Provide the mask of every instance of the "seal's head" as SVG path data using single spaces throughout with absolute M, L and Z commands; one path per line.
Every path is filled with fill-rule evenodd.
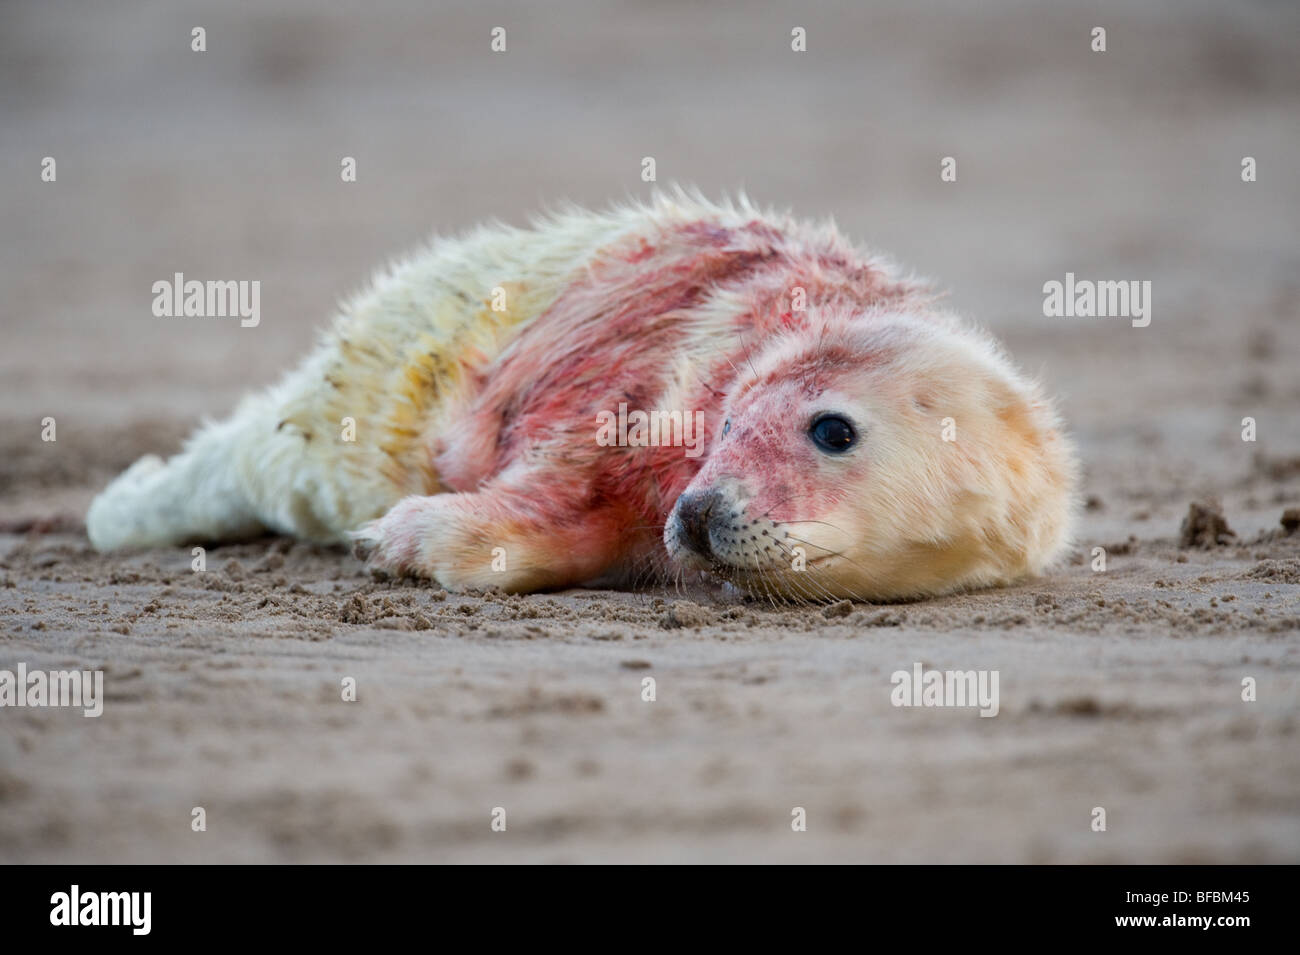
M 985 333 L 943 314 L 907 312 L 869 314 L 811 310 L 803 327 L 776 335 L 744 364 L 724 403 L 724 420 L 699 471 L 673 507 L 663 535 L 669 554 L 680 566 L 706 569 L 757 594 L 809 600 L 837 598 L 883 599 L 915 597 L 1007 582 L 1042 570 L 1066 545 L 1075 508 L 1076 463 L 1053 408 Z

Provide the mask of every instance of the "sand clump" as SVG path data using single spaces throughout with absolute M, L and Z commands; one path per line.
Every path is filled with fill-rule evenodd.
M 1212 497 L 1191 504 L 1180 528 L 1179 547 L 1186 549 L 1191 548 L 1208 549 L 1229 544 L 1235 542 L 1236 534 L 1229 526 L 1218 501 Z
M 662 626 L 666 629 L 675 629 L 682 628 L 697 629 L 707 626 L 715 621 L 715 614 L 708 609 L 690 601 L 675 601 L 662 620 Z

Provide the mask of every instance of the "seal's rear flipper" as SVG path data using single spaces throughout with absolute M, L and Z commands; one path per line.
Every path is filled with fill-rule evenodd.
M 175 545 L 192 542 L 220 542 L 254 537 L 265 531 L 248 501 L 238 473 L 240 420 L 235 419 L 206 427 L 189 440 L 184 451 L 166 461 L 154 455 L 143 456 L 93 500 L 85 522 L 92 545 L 101 552 L 130 548 Z

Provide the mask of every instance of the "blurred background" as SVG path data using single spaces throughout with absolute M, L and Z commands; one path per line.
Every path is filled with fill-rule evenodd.
M 1137 495 L 1150 480 L 1208 486 L 1249 465 L 1238 436 L 1242 413 L 1260 415 L 1260 447 L 1300 449 L 1300 381 L 1300 217 L 1300 8 L 1285 2 L 1026 3 L 1022 2 L 708 3 L 635 0 L 533 4 L 270 0 L 253 4 L 152 0 L 98 4 L 48 0 L 0 6 L 0 311 L 8 490 L 39 483 L 54 509 L 80 510 L 86 489 L 61 490 L 29 439 L 32 416 L 55 415 L 69 435 L 79 433 L 98 481 L 153 440 L 141 427 L 172 441 L 202 413 L 218 413 L 300 357 L 339 299 L 362 287 L 375 267 L 436 232 L 454 232 L 490 216 L 522 225 L 530 214 L 563 198 L 595 206 L 648 192 L 640 159 L 654 156 L 659 183 L 694 184 L 712 196 L 743 188 L 758 202 L 837 221 L 846 232 L 951 290 L 951 305 L 989 324 L 1060 396 L 1086 450 L 1091 476 Z M 154 318 L 150 284 L 179 270 L 193 277 L 261 280 L 262 325 Z M 1044 319 L 1042 284 L 1072 270 L 1079 277 L 1152 280 L 1154 321 L 1139 331 L 1118 320 Z M 340 181 L 341 157 L 357 158 L 358 181 Z M 1240 162 L 1256 156 L 1259 181 L 1242 183 Z M 957 182 L 939 181 L 943 156 L 957 159 Z M 40 181 L 44 156 L 57 159 L 57 183 Z M 1107 28 L 1107 52 L 1092 52 L 1092 27 Z M 504 26 L 508 51 L 492 53 L 490 31 Z M 791 51 L 792 28 L 806 29 L 807 52 Z M 206 29 L 206 53 L 190 50 L 193 27 Z
M 1295 861 L 1300 843 L 1296 749 L 1297 538 L 1207 552 L 1180 550 L 1174 538 L 1191 497 L 1218 495 L 1243 542 L 1300 502 L 1300 9 L 1292 0 L 748 2 L 665 0 L 570 2 L 12 0 L 0 4 L 0 493 L 0 659 L 108 667 L 112 714 L 100 722 L 60 711 L 10 713 L 0 741 L 0 856 L 21 860 L 433 858 L 1090 861 Z M 243 391 L 275 381 L 375 268 L 426 239 L 493 217 L 516 224 L 561 199 L 597 206 L 650 192 L 640 173 L 650 155 L 659 178 L 823 218 L 950 291 L 949 305 L 989 325 L 1056 396 L 1079 443 L 1089 498 L 1075 559 L 1043 583 L 824 620 L 813 611 L 697 630 L 662 630 L 663 604 L 646 594 L 530 598 L 538 618 L 512 622 L 513 604 L 436 605 L 423 590 L 372 595 L 373 620 L 349 611 L 371 586 L 356 564 L 334 554 L 264 542 L 212 555 L 217 574 L 191 575 L 186 552 L 105 558 L 90 553 L 79 522 L 93 493 L 142 452 L 171 453 L 202 415 L 225 415 Z M 919 659 L 935 665 L 1007 667 L 1005 716 L 989 721 L 892 710 L 881 688 L 894 667 Z M 261 321 L 155 318 L 151 285 L 173 276 L 261 281 Z M 1152 282 L 1152 321 L 1043 317 L 1044 282 L 1078 278 Z M 522 812 L 519 843 L 486 843 L 487 809 L 508 797 Z M 339 714 L 337 672 L 360 674 L 366 706 Z M 1085 823 L 1097 799 L 1117 808 L 1114 836 L 1100 839 Z M 1261 676 L 1259 707 L 1243 713 L 1236 696 L 1241 666 Z M 429 614 L 434 630 L 383 629 L 390 596 L 401 615 Z M 651 660 L 666 692 L 649 712 L 634 691 Z M 788 805 L 814 807 L 808 839 L 790 841 Z M 1118 558 L 1102 583 L 1082 557 L 1097 542 Z M 195 842 L 188 807 L 213 807 L 213 839 Z M 58 444 L 38 440 L 45 416 L 58 420 Z M 358 181 L 341 181 L 342 157 L 356 157 Z M 506 53 L 490 51 L 492 28 L 506 28 Z M 42 158 L 57 160 L 57 182 L 41 182 Z M 1244 156 L 1256 158 L 1258 182 L 1241 181 Z M 957 182 L 940 181 L 945 156 L 957 159 Z M 1257 442 L 1240 440 L 1244 416 L 1257 420 Z M 1092 28 L 1106 28 L 1106 53 L 1092 51 Z M 206 52 L 191 52 L 193 28 L 206 29 Z M 806 30 L 807 52 L 791 51 L 793 28 Z
M 1266 397 L 1278 386 L 1295 402 L 1300 259 L 1300 8 L 1285 2 L 1024 3 L 1020 2 L 708 3 L 632 0 L 535 4 L 273 0 L 254 4 L 153 0 L 93 4 L 49 0 L 0 6 L 0 243 L 6 424 L 40 412 L 111 430 L 131 419 L 185 419 L 226 408 L 245 388 L 269 381 L 304 351 L 339 299 L 364 285 L 373 268 L 435 232 L 453 232 L 490 216 L 516 223 L 561 198 L 593 205 L 647 193 L 639 161 L 655 156 L 659 183 L 695 184 L 712 196 L 744 187 L 756 201 L 836 220 L 847 233 L 951 289 L 951 304 L 989 324 L 1061 391 L 1085 441 L 1113 427 L 1208 450 L 1228 404 Z M 1153 280 L 1154 320 L 1144 331 L 1116 321 L 1043 318 L 1041 285 L 1069 270 L 1081 277 Z M 262 325 L 155 319 L 150 284 L 173 274 L 262 280 Z M 941 157 L 957 158 L 958 182 L 940 182 Z M 1240 159 L 1257 157 L 1259 181 L 1241 182 Z M 341 157 L 357 157 L 358 182 L 341 182 Z M 40 181 L 42 157 L 57 159 L 57 183 Z M 1107 28 L 1107 52 L 1091 51 L 1091 27 Z M 507 30 L 507 52 L 490 51 L 490 30 Z M 207 52 L 190 51 L 194 26 L 206 28 Z M 807 52 L 791 51 L 793 27 L 807 30 Z M 1185 421 L 1159 413 L 1177 402 Z

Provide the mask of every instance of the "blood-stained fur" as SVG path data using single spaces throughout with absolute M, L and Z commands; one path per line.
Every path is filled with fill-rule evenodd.
M 525 591 L 596 582 L 616 584 L 704 569 L 759 594 L 806 599 L 911 597 L 1009 581 L 1040 571 L 1066 546 L 1074 510 L 1075 460 L 1051 405 L 985 332 L 939 309 L 923 286 L 848 242 L 832 227 L 680 192 L 604 213 L 567 209 L 523 230 L 496 225 L 433 244 L 377 276 L 371 288 L 348 304 L 315 351 L 276 387 L 245 400 L 231 418 L 200 430 L 173 459 L 142 458 L 95 499 L 86 521 L 99 550 L 226 540 L 270 530 L 319 541 L 353 541 L 376 570 L 427 576 L 450 588 L 488 587 Z M 699 421 L 693 452 L 683 425 Z

